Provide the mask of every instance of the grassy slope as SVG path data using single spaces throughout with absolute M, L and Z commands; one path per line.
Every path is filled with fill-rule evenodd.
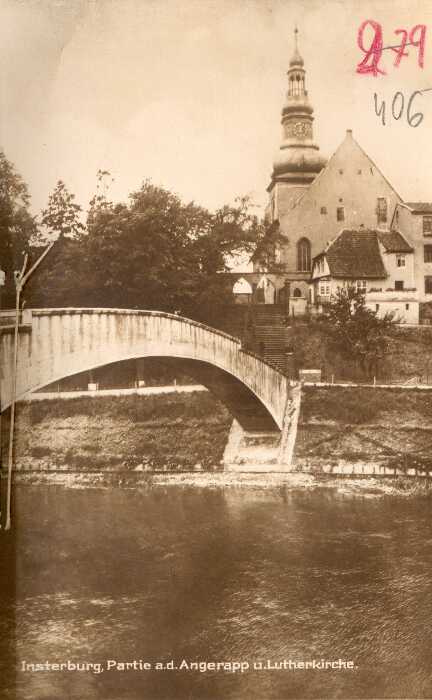
M 389 352 L 379 363 L 377 370 L 377 377 L 394 381 L 405 380 L 415 376 L 422 376 L 424 381 L 432 381 L 432 328 L 428 327 L 418 328 L 411 328 L 395 327 L 392 332 L 389 343 Z M 345 378 L 355 380 L 364 379 L 355 364 L 340 357 L 329 346 L 327 336 L 318 322 L 307 324 L 295 324 L 292 328 L 292 336 L 295 352 L 296 364 L 298 368 L 322 368 L 325 378 L 330 379 L 332 374 L 337 378 Z
M 192 394 L 176 394 L 142 397 L 138 396 L 83 398 L 37 402 L 18 405 L 16 465 L 23 468 L 66 467 L 85 470 L 134 468 L 141 464 L 143 468 L 166 469 L 194 469 L 198 463 L 205 469 L 219 467 L 232 419 L 225 408 L 208 393 Z M 432 452 L 432 391 L 388 389 L 328 387 L 319 389 L 308 387 L 304 389 L 295 456 L 297 468 L 319 468 L 323 463 L 354 462 L 377 462 L 391 466 L 429 466 Z M 8 426 L 4 419 L 2 428 L 4 437 Z
M 309 387 L 304 389 L 295 456 L 297 465 L 304 467 L 326 463 L 334 464 L 340 461 L 353 462 L 374 462 L 393 467 L 408 468 L 413 467 L 432 468 L 432 460 L 429 456 L 432 451 L 432 391 L 394 389 L 352 388 L 334 387 L 315 389 Z
M 204 468 L 213 468 L 219 464 L 223 454 L 231 419 L 226 409 L 209 394 L 199 392 L 190 394 L 176 394 L 142 397 L 138 396 L 85 398 L 37 402 L 19 405 L 17 426 L 16 463 L 19 468 L 47 468 L 51 466 L 75 468 L 86 470 L 100 469 L 133 468 L 141 464 L 145 468 L 168 469 L 192 469 L 199 463 Z

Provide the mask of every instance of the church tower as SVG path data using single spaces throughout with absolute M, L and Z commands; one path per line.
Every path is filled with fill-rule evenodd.
M 313 142 L 313 108 L 310 103 L 306 86 L 306 72 L 304 68 L 304 62 L 298 50 L 298 28 L 294 31 L 295 41 L 295 50 L 289 64 L 288 74 L 288 90 L 286 94 L 286 100 L 282 110 L 282 141 L 274 161 L 271 180 L 268 190 L 270 197 L 268 217 L 271 221 L 280 220 L 299 198 L 325 165 L 327 161 L 319 154 L 319 147 Z

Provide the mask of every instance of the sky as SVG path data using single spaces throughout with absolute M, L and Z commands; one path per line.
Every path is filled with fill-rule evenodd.
M 263 211 L 274 155 L 280 143 L 280 114 L 287 86 L 286 74 L 293 49 L 293 29 L 298 24 L 300 50 L 305 61 L 307 88 L 315 111 L 314 134 L 323 154 L 330 157 L 349 129 L 404 199 L 432 201 L 432 90 L 412 99 L 413 112 L 421 110 L 425 118 L 416 129 L 408 124 L 405 111 L 397 121 L 390 113 L 395 92 L 403 93 L 406 105 L 413 91 L 432 88 L 432 3 L 428 0 L 345 0 L 57 0 L 0 0 L 1 19 L 0 28 L 0 146 L 28 184 L 34 213 L 42 209 L 60 177 L 85 209 L 95 190 L 97 169 L 109 169 L 114 179 L 110 197 L 122 201 L 146 179 L 177 193 L 181 198 L 214 209 L 247 194 Z M 393 65 L 396 53 L 384 50 L 380 65 L 387 73 L 376 77 L 355 72 L 363 56 L 356 42 L 360 23 L 371 18 L 382 25 L 384 47 L 401 43 L 394 30 L 427 24 L 423 69 L 418 65 L 418 47 L 408 47 L 399 67 Z M 384 127 L 374 110 L 374 93 L 387 102 L 387 122 Z

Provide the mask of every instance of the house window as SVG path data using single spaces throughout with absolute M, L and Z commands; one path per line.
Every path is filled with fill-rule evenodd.
M 409 303 L 405 304 L 405 309 L 408 310 L 409 310 L 409 304 L 407 304 Z
M 379 310 L 379 304 L 376 304 L 375 307 L 375 311 L 378 312 Z
M 425 293 L 428 294 L 432 294 L 432 276 L 426 276 L 425 279 Z
M 404 288 L 404 281 L 395 281 L 395 290 L 398 291 L 402 291 Z
M 360 292 L 366 293 L 367 289 L 367 281 L 365 280 L 357 280 L 356 285 L 357 291 L 362 291 Z
M 379 197 L 377 200 L 377 207 L 376 211 L 377 215 L 377 220 L 378 224 L 387 222 L 388 206 L 387 199 L 383 197 Z
M 345 220 L 345 216 L 344 207 L 337 207 L 336 214 L 337 221 L 343 221 Z
M 432 245 L 425 245 L 424 248 L 424 262 L 427 263 L 431 263 L 432 261 Z
M 329 297 L 331 292 L 331 289 L 330 282 L 326 281 L 322 282 L 320 282 L 319 287 L 319 295 L 325 297 Z
M 303 238 L 298 241 L 297 246 L 297 270 L 303 272 L 309 272 L 311 269 L 311 245 L 308 239 Z
M 428 215 L 429 216 L 423 216 L 423 234 L 426 236 L 432 236 L 432 216 Z
M 405 255 L 399 254 L 396 257 L 396 261 L 397 267 L 405 267 L 406 262 Z
M 320 213 L 323 214 L 327 214 L 327 207 L 323 206 L 322 208 L 321 206 Z

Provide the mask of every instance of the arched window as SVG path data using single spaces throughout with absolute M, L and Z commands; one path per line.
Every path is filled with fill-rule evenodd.
M 306 238 L 301 238 L 297 244 L 297 270 L 303 272 L 309 272 L 311 269 L 311 246 L 309 240 Z
M 252 288 L 249 282 L 242 277 L 240 277 L 235 283 L 233 287 L 233 294 L 252 294 Z
M 293 296 L 296 298 L 300 298 L 302 295 L 301 290 L 299 288 L 295 288 L 294 291 Z

